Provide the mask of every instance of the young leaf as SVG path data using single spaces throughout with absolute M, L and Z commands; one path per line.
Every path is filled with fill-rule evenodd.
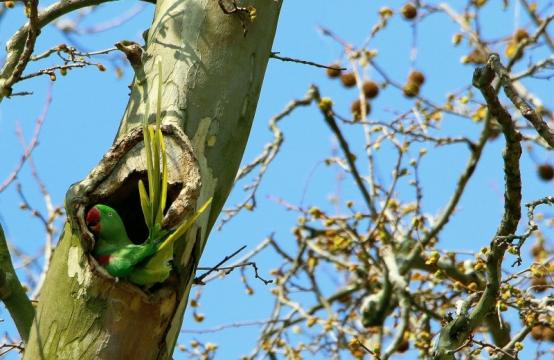
M 159 208 L 160 192 L 161 188 L 160 183 L 160 159 L 158 137 L 153 128 L 149 126 L 149 134 L 153 144 L 152 149 L 153 168 L 153 172 L 152 176 L 153 180 L 152 192 L 150 194 L 151 203 L 152 207 L 152 218 L 155 222 L 158 217 L 157 212 Z
M 148 126 L 148 119 L 150 108 L 147 101 L 142 127 L 144 140 L 144 147 L 146 155 L 147 164 L 147 173 L 149 189 L 149 193 L 151 196 L 152 193 L 153 176 L 152 171 L 152 164 L 151 143 L 149 135 Z M 152 209 L 151 197 L 140 194 L 141 198 L 141 205 L 146 223 L 147 227 L 151 229 L 153 224 Z M 147 201 L 148 206 L 142 206 L 143 198 Z M 145 195 L 146 195 L 146 191 L 144 188 L 144 184 L 141 184 Z M 139 194 L 141 191 L 141 186 L 139 181 Z
M 160 137 L 159 141 L 161 145 L 162 163 L 162 173 L 161 186 L 162 184 L 161 193 L 160 205 L 159 212 L 160 216 L 159 222 L 161 222 L 161 216 L 165 208 L 166 203 L 167 199 L 168 177 L 167 166 L 167 162 L 166 149 L 164 139 L 162 134 L 160 131 L 159 136 Z
M 139 190 L 140 200 L 142 211 L 144 216 L 145 222 L 148 228 L 151 228 L 152 224 L 151 213 L 150 204 L 150 200 L 146 191 L 144 184 L 142 180 L 139 180 L 138 186 Z
M 148 194 L 143 183 L 139 180 L 139 193 L 143 212 L 146 223 L 149 229 L 149 238 L 156 237 L 161 230 L 161 224 L 167 200 L 168 177 L 166 148 L 161 128 L 162 77 L 162 65 L 158 62 L 158 82 L 155 126 L 148 125 L 149 106 L 149 102 L 146 103 L 146 113 L 143 119 L 143 133 L 147 164 L 148 186 Z
M 197 219 L 208 207 L 211 203 L 213 198 L 211 196 L 198 211 L 196 211 L 193 215 L 178 226 L 177 229 L 170 234 L 159 247 L 158 250 L 161 250 L 166 247 L 173 243 L 174 241 L 183 236 L 185 232 Z
M 151 144 L 148 122 L 149 107 L 149 103 L 147 101 L 146 106 L 146 111 L 145 116 L 143 120 L 143 128 L 144 146 L 146 155 L 147 163 L 147 173 L 149 185 L 149 191 L 150 197 L 152 196 L 153 178 L 153 168 L 152 161 Z

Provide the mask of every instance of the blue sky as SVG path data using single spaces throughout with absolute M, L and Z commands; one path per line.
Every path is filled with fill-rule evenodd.
M 92 68 L 75 70 L 65 77 L 59 76 L 52 88 L 53 101 L 40 136 L 40 143 L 33 153 L 33 159 L 56 204 L 60 204 L 69 185 L 82 179 L 96 164 L 111 144 L 127 102 L 131 71 L 126 67 L 122 78 L 116 78 L 113 64 L 123 64 L 118 54 L 96 58 L 109 68 L 105 73 Z M 286 137 L 283 148 L 268 171 L 259 193 L 259 205 L 255 212 L 241 213 L 220 231 L 213 231 L 200 264 L 208 267 L 243 245 L 251 249 L 271 232 L 285 247 L 293 241 L 290 231 L 297 217 L 267 197 L 278 196 L 289 202 L 333 208 L 329 199 L 337 190 L 337 170 L 320 163 L 333 152 L 334 141 L 317 110 L 312 107 L 299 110 L 280 123 Z M 343 58 L 341 48 L 318 31 L 319 25 L 328 28 L 355 45 L 363 43 L 377 18 L 377 10 L 384 5 L 397 9 L 403 4 L 399 1 L 319 0 L 290 0 L 284 2 L 273 50 L 287 56 L 327 63 Z M 411 25 L 396 15 L 388 27 L 369 47 L 378 49 L 377 61 L 398 82 L 403 82 L 412 65 L 428 74 L 422 94 L 438 103 L 445 102 L 445 92 L 461 89 L 470 83 L 473 67 L 460 64 L 460 57 L 468 53 L 467 47 L 452 48 L 451 37 L 459 28 L 443 15 L 433 15 L 418 28 L 418 52 L 415 64 L 410 63 L 412 36 Z M 499 222 L 503 206 L 502 139 L 489 144 L 455 216 L 442 235 L 442 248 L 461 250 L 478 249 L 489 242 Z M 348 114 L 350 104 L 357 94 L 326 78 L 323 70 L 302 65 L 270 60 L 251 134 L 243 161 L 252 160 L 272 138 L 266 122 L 292 99 L 302 97 L 312 82 L 320 86 L 323 95 L 332 97 L 339 113 Z M 222 280 L 217 280 L 204 287 L 199 310 L 207 317 L 201 325 L 192 320 L 190 310 L 185 319 L 185 329 L 204 329 L 223 324 L 268 318 L 272 304 L 271 288 L 250 277 L 248 281 L 256 293 L 247 296 L 237 271 Z M 3 157 L 0 167 L 0 182 L 10 173 L 19 160 L 22 150 L 15 135 L 16 123 L 20 124 L 28 140 L 33 132 L 35 119 L 41 112 L 50 83 L 46 76 L 19 84 L 16 91 L 32 90 L 35 95 L 4 100 L 0 105 L 0 147 Z M 431 151 L 421 167 L 425 211 L 436 214 L 446 203 L 469 154 L 464 144 Z M 129 1 L 121 1 L 99 7 L 83 27 L 105 22 L 137 6 L 142 7 L 141 13 L 115 30 L 73 38 L 88 50 L 104 49 L 123 39 L 141 41 L 141 34 L 150 23 L 153 9 L 151 4 Z M 0 220 L 10 240 L 32 255 L 39 253 L 44 241 L 44 231 L 39 221 L 18 208 L 20 201 L 13 185 L 0 195 Z M 221 347 L 216 358 L 233 359 L 250 352 L 256 341 L 258 327 L 240 327 L 205 335 L 182 334 L 180 341 L 185 344 L 194 338 L 217 343 Z M 493 20 L 483 22 L 483 35 L 489 39 L 508 34 L 515 28 L 514 19 L 521 26 L 529 26 L 530 21 L 512 5 L 503 12 L 492 2 L 484 9 L 484 15 L 495 14 Z M 413 103 L 391 88 L 383 91 L 374 103 L 371 117 L 385 121 L 392 118 L 391 110 L 400 112 L 408 110 Z M 553 184 L 540 182 L 535 173 L 536 163 L 525 153 L 522 159 L 524 202 L 551 194 Z M 441 132 L 475 138 L 481 126 L 455 117 L 445 117 Z M 44 210 L 42 198 L 27 165 L 18 177 L 31 204 Z M 9 12 L 0 19 L 0 41 L 5 42 L 23 20 L 20 8 Z M 38 53 L 66 40 L 60 31 L 51 27 L 44 30 L 36 46 Z M 387 185 L 395 154 L 385 148 L 378 155 L 378 172 Z M 273 254 L 267 251 L 255 259 L 262 274 L 268 275 L 277 263 Z M 343 127 L 356 153 L 361 154 L 364 146 L 359 127 Z M 342 199 L 361 200 L 352 183 L 348 178 L 340 184 Z M 244 199 L 240 183 L 233 191 L 228 201 L 229 206 Z M 0 306 L 1 329 L 14 330 L 5 309 Z M 412 189 L 406 184 L 401 184 L 399 191 L 401 199 L 413 199 Z M 547 95 L 547 87 L 543 84 L 534 85 L 539 95 Z M 28 70 L 56 64 L 53 57 Z M 541 162 L 552 158 L 539 151 L 536 156 Z M 371 69 L 369 75 L 381 80 Z M 175 358 L 185 358 L 176 351 Z

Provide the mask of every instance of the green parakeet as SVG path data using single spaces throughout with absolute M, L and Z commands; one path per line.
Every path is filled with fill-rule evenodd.
M 135 284 L 147 287 L 166 280 L 170 274 L 171 268 L 170 261 L 173 255 L 173 244 L 207 207 L 211 199 L 189 219 L 178 227 L 175 231 L 168 235 L 157 239 L 149 237 L 143 244 L 137 245 L 132 243 L 128 236 L 121 218 L 115 210 L 107 205 L 99 204 L 95 205 L 87 212 L 86 221 L 88 227 L 95 236 L 96 240 L 93 256 L 97 259 L 98 263 L 104 267 L 110 275 L 120 278 L 125 278 Z M 159 234 L 166 235 L 167 233 L 160 230 Z
M 140 245 L 133 244 L 128 237 L 122 220 L 118 213 L 112 208 L 106 205 L 101 204 L 97 204 L 88 211 L 86 218 L 87 225 L 96 238 L 96 242 L 93 254 L 99 264 L 105 267 L 109 274 L 115 277 L 124 278 L 130 275 L 133 270 L 137 270 L 137 265 L 147 258 L 151 256 L 157 251 L 154 242 L 150 241 Z
M 123 221 L 116 211 L 107 205 L 96 204 L 88 211 L 85 219 L 88 227 L 95 236 L 96 241 L 93 253 L 99 264 L 105 267 L 109 274 L 115 277 L 124 278 L 137 285 L 148 286 L 165 281 L 169 276 L 171 269 L 170 263 L 173 258 L 173 243 L 182 236 L 211 202 L 211 198 L 197 211 L 189 218 L 174 229 L 162 229 L 163 213 L 166 207 L 168 180 L 166 150 L 161 128 L 161 101 L 162 75 L 161 64 L 158 65 L 158 89 L 156 119 L 155 126 L 148 125 L 149 103 L 147 102 L 143 122 L 143 133 L 146 157 L 148 182 L 148 193 L 141 179 L 138 183 L 141 206 L 145 222 L 148 228 L 148 236 L 142 244 L 137 245 L 132 243 L 128 237 Z

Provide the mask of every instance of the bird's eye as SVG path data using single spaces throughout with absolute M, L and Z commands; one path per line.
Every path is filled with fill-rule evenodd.
M 108 212 L 108 216 L 111 217 L 113 216 L 113 213 L 112 212 Z

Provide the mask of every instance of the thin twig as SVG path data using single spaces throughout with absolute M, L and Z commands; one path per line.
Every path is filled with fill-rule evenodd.
M 504 89 L 506 95 L 522 114 L 533 126 L 540 135 L 548 144 L 552 148 L 554 148 L 554 132 L 542 118 L 542 116 L 527 103 L 524 98 L 520 96 L 513 85 L 507 69 L 500 62 L 498 55 L 494 54 L 491 57 L 491 68 L 497 75 Z
M 30 142 L 26 147 L 18 163 L 14 169 L 10 174 L 0 185 L 0 193 L 4 191 L 17 177 L 23 166 L 29 157 L 31 156 L 32 152 L 39 143 L 39 137 L 42 126 L 45 120 L 52 101 L 52 88 L 51 83 L 47 92 L 47 96 L 41 114 L 37 118 L 35 122 L 35 127 L 33 136 Z
M 328 66 L 317 63 L 310 61 L 293 58 L 289 57 L 281 56 L 280 57 L 279 52 L 271 52 L 270 57 L 279 60 L 286 62 L 293 62 L 301 64 L 308 65 L 320 68 L 345 71 L 347 69 L 345 68 L 334 66 Z
M 345 158 L 349 166 L 350 170 L 366 204 L 372 215 L 377 213 L 366 185 L 363 180 L 355 163 L 355 161 L 349 145 L 337 124 L 332 111 L 322 105 L 322 99 L 316 86 L 312 86 L 314 93 L 314 98 L 320 105 L 319 107 L 325 121 L 335 136 L 336 136 Z
M 249 321 L 244 321 L 227 324 L 220 325 L 215 327 L 204 329 L 183 329 L 179 332 L 189 334 L 203 334 L 220 332 L 220 331 L 232 328 L 237 328 L 253 326 L 260 326 L 265 325 L 269 323 L 276 323 L 286 321 L 281 319 L 269 319 L 265 320 Z
M 226 271 L 226 273 L 229 273 L 236 268 L 248 266 L 252 266 L 255 272 L 255 278 L 260 279 L 266 286 L 274 281 L 272 280 L 265 280 L 259 275 L 258 268 L 255 262 L 250 262 L 238 264 L 226 267 L 220 267 L 225 263 L 246 248 L 246 244 L 231 254 L 226 256 L 226 257 L 213 267 L 210 268 L 198 267 L 197 270 L 208 270 L 208 271 L 194 279 L 193 283 L 199 285 L 205 285 L 204 279 L 214 271 Z
M 29 22 L 16 31 L 7 43 L 6 47 L 7 53 L 5 62 L 0 71 L 0 102 L 4 96 L 10 96 L 11 86 L 18 80 L 13 76 L 16 68 L 30 59 L 31 54 L 28 54 L 29 58 L 24 62 L 25 57 L 29 51 L 29 47 L 26 46 L 28 39 L 36 38 L 36 32 L 53 21 L 69 12 L 77 10 L 89 6 L 96 5 L 113 0 L 60 0 L 46 8 L 36 15 L 36 27 Z M 28 0 L 36 2 L 36 0 Z M 21 74 L 24 69 L 21 69 Z M 13 78 L 14 80 L 7 80 Z
M 284 136 L 278 125 L 279 122 L 288 116 L 299 107 L 309 106 L 314 99 L 313 89 L 311 87 L 302 99 L 291 101 L 282 111 L 270 119 L 268 126 L 273 135 L 273 139 L 270 143 L 266 144 L 263 151 L 253 161 L 239 169 L 235 179 L 235 184 L 259 167 L 258 173 L 252 181 L 243 188 L 249 193 L 246 199 L 234 207 L 223 210 L 224 216 L 217 228 L 220 229 L 243 209 L 253 210 L 256 205 L 256 194 L 269 165 L 274 159 L 280 150 L 284 140 Z
M 0 92 L 8 95 L 11 93 L 12 85 L 19 81 L 22 74 L 29 61 L 34 50 L 34 46 L 37 38 L 40 33 L 40 29 L 38 15 L 38 0 L 25 0 L 25 6 L 29 13 L 29 29 L 27 33 L 27 36 L 23 50 L 19 59 L 13 70 L 2 85 Z

